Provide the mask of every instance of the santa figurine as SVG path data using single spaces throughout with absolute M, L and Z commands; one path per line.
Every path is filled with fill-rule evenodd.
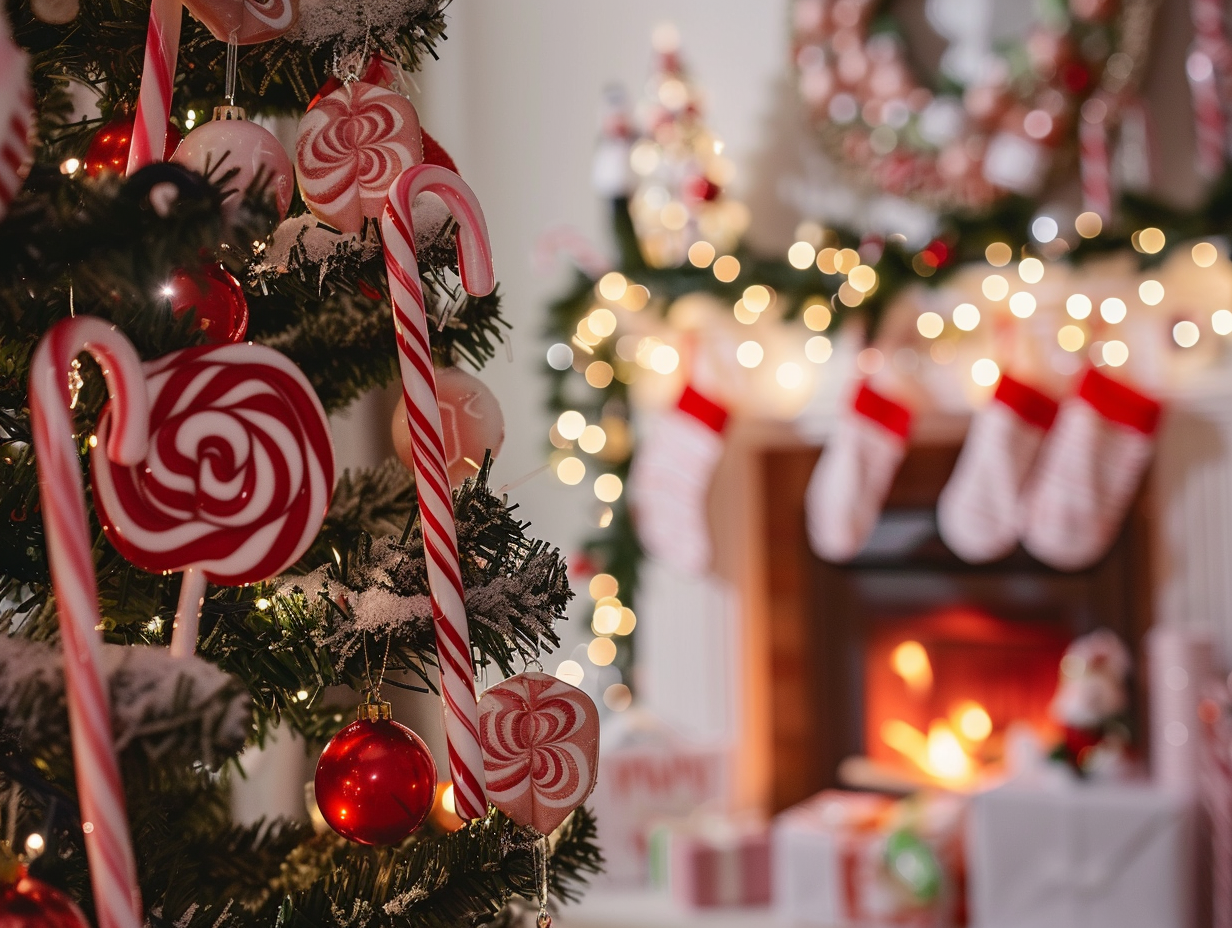
M 1050 716 L 1063 727 L 1063 740 L 1054 749 L 1052 758 L 1064 761 L 1082 776 L 1116 777 L 1128 771 L 1130 739 L 1127 714 L 1129 707 L 1128 679 L 1132 664 L 1131 654 L 1120 638 L 1108 629 L 1100 629 L 1072 641 L 1061 661 L 1058 687 L 1050 706 Z

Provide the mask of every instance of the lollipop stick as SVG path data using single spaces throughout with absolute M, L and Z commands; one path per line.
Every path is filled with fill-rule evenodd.
M 174 620 L 170 650 L 171 656 L 179 658 L 189 657 L 194 654 L 198 634 L 199 618 L 206 591 L 207 582 L 204 570 L 195 565 L 190 565 L 183 572 L 181 578 L 181 588 Z

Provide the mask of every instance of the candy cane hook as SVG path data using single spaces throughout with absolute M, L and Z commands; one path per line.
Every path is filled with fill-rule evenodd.
M 111 730 L 108 691 L 101 667 L 97 590 L 79 458 L 70 411 L 69 373 L 71 362 L 85 350 L 99 362 L 116 410 L 116 427 L 109 436 L 106 451 L 115 461 L 132 464 L 144 459 L 147 448 L 147 400 L 139 357 L 119 330 L 97 317 L 84 316 L 61 320 L 41 340 L 32 359 L 29 387 L 32 429 L 50 569 L 59 613 L 76 778 L 99 928 L 141 928 L 144 921 L 117 759 Z
M 182 0 L 151 0 L 151 6 L 142 74 L 131 140 L 126 174 L 130 176 L 143 167 L 163 160 L 166 143 L 167 125 L 171 107 L 182 22 Z
M 391 186 L 381 223 L 405 402 L 411 437 L 429 583 L 431 589 L 451 776 L 457 813 L 466 820 L 484 816 L 487 806 L 483 760 L 479 739 L 477 704 L 452 504 L 423 295 L 414 248 L 412 205 L 419 194 L 429 192 L 440 197 L 458 222 L 457 243 L 460 273 L 465 290 L 476 297 L 490 293 L 495 285 L 487 227 L 477 197 L 458 175 L 438 165 L 420 164 L 405 170 Z

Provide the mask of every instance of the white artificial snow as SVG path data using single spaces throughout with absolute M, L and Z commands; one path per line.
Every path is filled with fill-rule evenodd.
M 371 39 L 391 47 L 399 34 L 413 17 L 429 9 L 435 0 L 300 0 L 298 21 L 288 37 L 307 45 L 317 47 L 328 43 L 345 48 L 359 45 Z
M 103 671 L 109 682 L 113 731 L 118 751 L 139 740 L 150 754 L 156 756 L 175 742 L 182 743 L 187 731 L 196 730 L 199 743 L 194 746 L 199 759 L 212 766 L 216 747 L 223 752 L 238 749 L 249 733 L 252 721 L 249 695 L 238 682 L 213 665 L 197 657 L 174 659 L 166 649 L 157 647 L 104 645 L 101 650 Z M 61 650 L 58 645 L 8 636 L 0 637 L 0 717 L 20 718 L 24 727 L 34 730 L 55 714 L 61 716 L 55 727 L 63 725 L 64 676 Z M 41 697 L 31 701 L 31 693 Z

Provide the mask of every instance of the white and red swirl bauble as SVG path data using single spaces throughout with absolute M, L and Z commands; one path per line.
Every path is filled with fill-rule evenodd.
M 402 172 L 424 160 L 419 118 L 413 105 L 399 93 L 361 81 L 352 81 L 317 102 L 300 121 L 296 149 L 296 169 L 301 196 L 315 217 L 343 232 L 362 232 L 366 220 L 380 217 L 390 188 Z
M 265 193 L 274 199 L 280 217 L 285 217 L 291 201 L 294 170 L 284 149 L 273 134 L 261 126 L 248 120 L 243 107 L 221 106 L 215 108 L 213 119 L 192 130 L 178 146 L 171 160 L 210 178 L 224 188 L 223 210 L 225 215 L 233 216 L 244 195 L 260 176 Z
M 435 370 L 438 406 L 441 416 L 443 442 L 450 485 L 456 488 L 468 477 L 474 477 L 487 452 L 495 458 L 503 445 L 505 425 L 502 412 L 495 394 L 477 377 L 456 367 Z M 405 400 L 400 400 L 394 411 L 391 432 L 396 453 L 409 470 L 415 468 Z
M 528 826 L 544 836 L 550 834 L 592 793 L 597 777 L 599 718 L 595 704 L 584 692 L 548 674 L 526 671 L 488 689 L 479 700 L 479 727 L 489 801 L 518 824 Z
M 178 572 L 194 566 L 215 584 L 238 586 L 271 578 L 295 562 L 314 540 L 331 499 L 334 475 L 334 453 L 325 413 L 305 376 L 289 359 L 269 347 L 240 343 L 183 349 L 142 365 L 149 399 L 149 452 L 144 461 L 134 466 L 118 466 L 100 451 L 111 427 L 109 408 L 99 418 L 97 449 L 91 456 L 95 504 L 106 535 L 116 549 L 131 562 L 150 572 Z
M 295 23 L 298 16 L 298 0 L 185 0 L 185 5 L 196 19 L 202 22 L 216 39 L 225 42 L 234 35 L 238 44 L 244 45 L 261 43 L 285 34 Z

